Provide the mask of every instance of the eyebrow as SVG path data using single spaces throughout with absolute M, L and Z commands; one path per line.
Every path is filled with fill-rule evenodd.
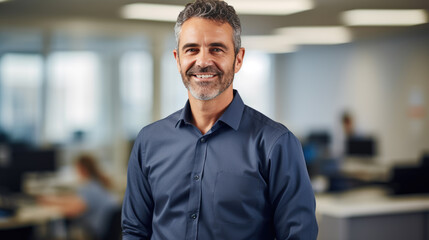
M 200 44 L 192 43 L 188 43 L 182 46 L 182 50 L 185 50 L 187 48 L 198 47 L 199 45 Z
M 221 43 L 212 43 L 208 46 L 215 47 L 220 47 L 225 49 L 229 49 L 228 48 L 225 44 Z
M 229 49 L 228 48 L 225 44 L 218 42 L 213 43 L 209 44 L 210 47 L 220 47 L 225 49 Z M 182 50 L 185 50 L 186 48 L 199 47 L 200 45 L 196 43 L 188 43 L 182 46 Z

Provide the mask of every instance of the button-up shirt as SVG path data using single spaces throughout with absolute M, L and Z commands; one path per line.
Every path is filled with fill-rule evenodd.
M 209 131 L 203 135 L 191 122 L 192 117 L 189 101 L 182 110 L 143 128 L 136 139 L 129 161 L 126 192 L 124 197 L 122 219 L 123 239 L 174 240 L 178 239 L 223 240 L 270 240 L 299 239 L 308 240 L 317 239 L 317 225 L 315 217 L 315 199 L 307 172 L 301 146 L 296 137 L 285 127 L 244 104 L 237 91 L 234 90 L 234 99 Z

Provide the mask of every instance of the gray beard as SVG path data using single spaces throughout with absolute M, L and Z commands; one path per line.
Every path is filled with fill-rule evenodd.
M 185 84 L 186 87 L 193 97 L 199 100 L 207 101 L 215 98 L 221 94 L 227 89 L 228 89 L 231 84 L 232 84 L 233 80 L 230 80 L 227 85 L 220 89 L 218 89 L 217 93 L 209 95 L 210 94 L 201 94 L 196 91 L 190 86 L 192 84 Z

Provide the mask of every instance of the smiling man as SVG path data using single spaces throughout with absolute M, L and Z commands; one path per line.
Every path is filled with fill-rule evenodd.
M 215 98 L 229 88 L 232 88 L 232 82 L 234 77 L 234 73 L 240 69 L 245 49 L 239 48 L 237 55 L 234 50 L 234 45 L 232 40 L 233 30 L 228 23 L 221 23 L 201 18 L 191 18 L 182 25 L 182 29 L 180 33 L 180 41 L 179 43 L 180 49 L 174 51 L 175 58 L 185 86 L 190 92 L 193 97 L 199 100 L 210 100 Z
M 127 189 L 124 197 L 122 221 L 123 239 L 172 239 L 229 240 L 316 239 L 317 233 L 314 196 L 307 173 L 300 143 L 294 135 L 285 127 L 244 104 L 238 92 L 233 89 L 234 74 L 241 69 L 245 52 L 240 40 L 241 28 L 239 19 L 233 8 L 223 1 L 207 0 L 198 0 L 190 4 L 179 14 L 175 28 L 177 47 L 173 53 L 184 84 L 188 91 L 188 101 L 183 109 L 142 129 L 136 140 L 129 160 Z

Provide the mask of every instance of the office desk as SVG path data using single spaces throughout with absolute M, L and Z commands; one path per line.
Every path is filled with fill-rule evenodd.
M 319 235 L 318 240 L 425 240 L 429 240 L 429 195 L 397 196 L 388 196 L 384 190 L 379 188 L 367 188 L 340 194 L 322 194 L 316 196 L 317 206 L 316 212 L 319 224 Z
M 2 230 L 21 227 L 28 226 L 44 224 L 50 221 L 57 220 L 62 218 L 60 211 L 53 207 L 42 206 L 36 205 L 30 205 L 28 206 L 24 206 L 20 207 L 15 215 L 11 217 L 7 218 L 0 218 L 0 230 Z
M 21 206 L 14 216 L 6 218 L 0 218 L 0 239 L 53 239 L 49 237 L 50 222 L 63 218 L 60 213 L 57 209 L 51 207 L 47 207 L 35 205 L 24 205 L 26 206 Z

